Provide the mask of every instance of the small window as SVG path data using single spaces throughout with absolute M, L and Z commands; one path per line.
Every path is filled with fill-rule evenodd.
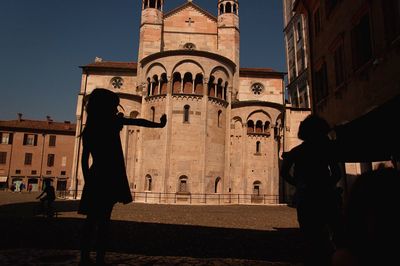
M 317 72 L 315 72 L 314 84 L 315 88 L 316 96 L 315 98 L 317 103 L 328 96 L 328 85 L 327 66 L 325 61 Z
M 66 174 L 66 171 L 61 171 L 60 175 L 63 176 L 67 175 Z
M 21 170 L 20 169 L 16 169 L 18 170 L 15 170 L 15 174 L 19 174 L 17 175 L 21 174 Z
M 23 145 L 30 146 L 37 146 L 37 142 L 38 136 L 34 134 L 24 134 L 24 136 Z
M 148 191 L 152 191 L 152 177 L 149 175 L 146 176 L 145 185 L 145 190 Z
M 217 119 L 218 123 L 218 127 L 221 127 L 221 120 L 222 112 L 220 109 L 218 112 L 218 121 Z
M 185 193 L 188 192 L 188 184 L 187 186 L 188 178 L 186 176 L 182 176 L 181 178 L 180 176 L 179 183 L 179 190 L 177 191 Z
M 345 72 L 344 57 L 344 53 L 343 44 L 339 45 L 341 46 L 338 46 L 334 53 L 335 72 L 336 82 L 336 87 L 340 86 L 344 81 L 345 77 Z
M 214 193 L 218 193 L 220 192 L 221 182 L 221 178 L 219 177 L 217 177 L 215 181 Z
M 262 94 L 263 90 L 264 90 L 264 86 L 263 85 L 259 83 L 256 83 L 252 85 L 251 89 L 254 94 L 254 95 L 258 95 Z
M 7 152 L 0 152 L 0 164 L 6 164 L 7 160 Z
M 262 142 L 258 141 L 256 143 L 256 154 L 260 154 L 261 150 L 261 143 Z
M 11 133 L 1 132 L 0 135 L 0 144 L 12 144 L 13 134 Z
M 302 30 L 301 23 L 300 20 L 297 24 L 297 41 L 300 41 L 302 38 Z
M 32 157 L 33 157 L 32 153 L 25 153 L 25 157 L 24 164 L 27 165 L 32 165 Z
M 185 105 L 184 108 L 184 118 L 183 122 L 185 123 L 189 123 L 190 105 L 189 107 L 189 105 Z
M 121 77 L 115 77 L 111 79 L 111 85 L 112 85 L 114 89 L 121 89 L 123 87 L 124 81 Z
M 61 165 L 62 167 L 66 167 L 67 163 L 67 157 L 65 156 L 63 156 L 61 161 Z
M 191 43 L 186 43 L 183 47 L 184 49 L 189 50 L 195 50 L 196 48 L 195 44 Z
M 259 196 L 260 194 L 261 186 L 261 182 L 259 181 L 255 181 L 253 184 L 253 195 L 255 195 Z
M 54 135 L 50 135 L 49 142 L 49 147 L 55 147 L 56 145 L 56 136 Z
M 154 123 L 155 119 L 155 108 L 153 107 L 151 107 L 151 121 L 153 121 Z
M 48 154 L 47 162 L 47 166 L 50 167 L 54 166 L 55 156 L 54 154 Z
M 46 175 L 51 175 L 52 173 L 52 171 L 51 170 L 47 170 L 46 173 Z
M 37 173 L 37 171 L 36 170 L 32 170 L 31 173 L 32 175 L 36 175 Z

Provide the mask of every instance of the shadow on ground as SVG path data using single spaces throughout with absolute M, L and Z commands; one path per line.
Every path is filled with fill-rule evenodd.
M 112 221 L 110 247 L 111 251 L 152 256 L 179 256 L 199 258 L 225 258 L 293 262 L 301 261 L 302 245 L 298 229 L 281 229 L 277 228 L 273 231 L 238 229 L 183 225 L 159 224 L 128 221 Z M 28 202 L 0 206 L 0 225 L 2 229 L 0 241 L 0 249 L 38 248 L 43 249 L 79 249 L 80 230 L 84 220 L 77 218 L 48 218 L 38 217 L 33 214 L 38 202 Z M 56 202 L 56 209 L 60 212 L 76 211 L 79 203 L 75 201 Z

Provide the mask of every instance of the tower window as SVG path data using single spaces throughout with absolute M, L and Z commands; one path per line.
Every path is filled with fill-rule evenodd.
M 146 175 L 146 181 L 145 179 L 146 183 L 145 186 L 145 190 L 150 191 L 152 191 L 152 177 L 150 175 Z
M 155 119 L 155 108 L 153 107 L 151 107 L 151 121 L 153 121 L 154 123 Z
M 231 3 L 228 2 L 226 5 L 226 13 L 232 13 L 232 7 Z
M 218 121 L 217 119 L 218 123 L 218 127 L 221 127 L 221 118 L 222 112 L 220 109 L 218 112 Z
M 186 193 L 189 192 L 188 189 L 188 178 L 185 176 L 181 176 L 179 179 L 179 186 L 178 191 L 182 193 Z
M 185 123 L 189 123 L 189 117 L 190 107 L 189 105 L 185 105 L 184 108 L 184 118 L 183 122 Z
M 196 48 L 195 44 L 191 43 L 186 43 L 183 47 L 184 49 L 189 50 L 195 50 Z
M 256 143 L 256 154 L 260 154 L 261 150 L 261 143 L 262 142 L 258 141 Z
M 253 195 L 255 195 L 259 196 L 260 194 L 261 186 L 261 182 L 259 181 L 255 181 L 253 184 Z

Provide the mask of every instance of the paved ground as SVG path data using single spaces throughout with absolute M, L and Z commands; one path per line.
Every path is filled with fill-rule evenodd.
M 113 265 L 301 265 L 303 244 L 299 233 L 294 209 L 283 206 L 246 206 L 242 205 L 222 206 L 153 205 L 136 203 L 125 205 L 116 205 L 112 217 L 110 251 L 107 255 L 107 261 Z M 76 265 L 79 257 L 79 235 L 84 217 L 75 213 L 79 202 L 60 200 L 56 201 L 56 208 L 59 212 L 58 217 L 53 219 L 38 217 L 35 213 L 37 206 L 36 194 L 22 193 L 0 192 L 0 224 L 1 228 L 0 247 L 0 265 Z

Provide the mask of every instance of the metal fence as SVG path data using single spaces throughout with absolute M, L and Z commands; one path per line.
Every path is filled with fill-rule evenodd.
M 255 194 L 235 194 L 231 193 L 227 194 L 211 194 L 189 193 L 172 193 L 150 192 L 132 192 L 132 197 L 134 202 L 142 203 L 177 204 L 219 205 L 242 204 L 279 204 L 279 195 Z M 57 191 L 57 197 L 65 199 L 79 199 L 82 191 L 67 191 Z

